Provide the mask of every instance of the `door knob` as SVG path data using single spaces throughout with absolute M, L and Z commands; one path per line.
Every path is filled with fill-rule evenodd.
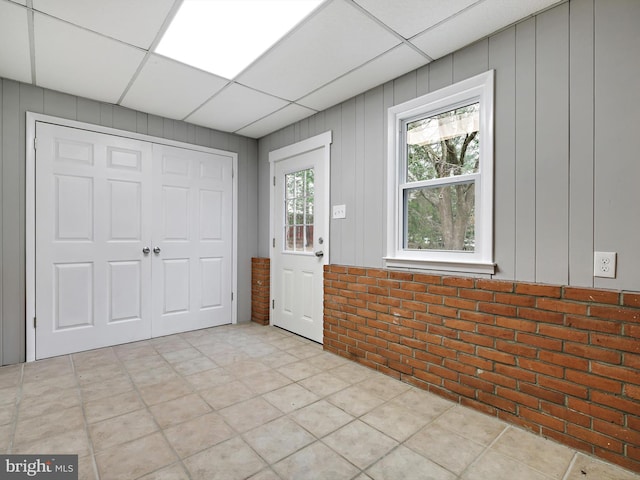
M 153 251 L 156 255 L 160 253 L 161 251 L 160 247 L 154 247 Z
M 323 251 L 316 251 L 315 254 L 315 256 L 319 258 L 323 257 L 324 254 Z
M 143 254 L 148 255 L 150 252 L 151 251 L 149 247 L 144 247 L 142 250 Z

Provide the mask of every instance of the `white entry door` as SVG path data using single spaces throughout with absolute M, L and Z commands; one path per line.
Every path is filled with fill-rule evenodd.
M 232 298 L 231 278 L 232 274 L 232 161 L 231 157 L 154 144 L 154 214 L 153 251 L 154 260 L 153 277 L 153 291 L 158 294 L 153 306 L 154 315 L 153 336 L 158 336 L 230 323 Z
M 37 321 L 35 336 L 36 359 L 123 343 L 231 322 L 232 248 L 232 157 L 154 144 L 149 142 L 38 122 L 36 126 L 35 205 L 35 310 Z
M 329 254 L 328 198 L 329 188 L 329 151 L 330 137 L 328 133 L 270 153 L 273 177 L 272 196 L 272 254 L 271 258 L 272 324 L 318 342 L 323 343 L 323 265 L 328 264 Z

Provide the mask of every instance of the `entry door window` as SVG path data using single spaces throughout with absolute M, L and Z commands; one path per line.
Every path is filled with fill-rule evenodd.
M 314 251 L 314 169 L 311 168 L 290 173 L 285 175 L 285 217 L 284 248 L 285 252 L 310 253 Z

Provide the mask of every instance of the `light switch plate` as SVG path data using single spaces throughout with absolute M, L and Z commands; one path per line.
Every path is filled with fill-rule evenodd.
M 346 218 L 346 205 L 342 204 L 344 205 L 333 205 L 332 216 L 333 219 L 342 219 Z
M 596 251 L 594 254 L 594 277 L 612 278 L 616 278 L 616 256 L 617 258 L 616 252 L 600 252 Z

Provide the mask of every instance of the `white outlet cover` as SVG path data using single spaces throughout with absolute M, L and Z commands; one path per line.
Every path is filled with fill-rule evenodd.
M 332 212 L 332 218 L 335 219 L 342 219 L 346 218 L 346 205 L 342 204 L 343 205 L 333 205 Z
M 594 254 L 594 277 L 609 278 L 616 278 L 616 259 L 617 255 L 616 252 L 600 252 L 596 251 Z

